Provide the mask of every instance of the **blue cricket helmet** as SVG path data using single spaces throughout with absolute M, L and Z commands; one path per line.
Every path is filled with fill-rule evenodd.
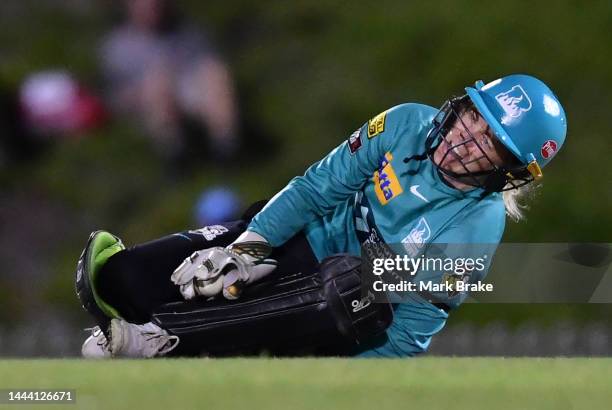
M 567 129 L 567 122 L 565 112 L 558 99 L 546 84 L 534 77 L 527 75 L 517 74 L 500 78 L 485 84 L 481 81 L 476 82 L 475 87 L 466 87 L 466 91 L 476 108 L 486 121 L 499 140 L 521 163 L 525 165 L 534 178 L 538 178 L 542 176 L 541 168 L 545 166 L 559 150 L 565 141 Z

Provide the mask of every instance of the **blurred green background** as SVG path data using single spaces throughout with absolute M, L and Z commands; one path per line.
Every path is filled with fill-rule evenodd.
M 184 15 L 209 31 L 231 69 L 239 92 L 242 116 L 255 119 L 280 148 L 268 154 L 246 156 L 221 171 L 203 156 L 188 174 L 169 175 L 137 128 L 115 121 L 87 136 L 51 144 L 35 159 L 0 167 L 0 221 L 2 253 L 0 264 L 0 325 L 10 327 L 34 318 L 41 310 L 54 312 L 69 322 L 87 323 L 86 315 L 80 311 L 73 290 L 73 269 L 89 232 L 99 227 L 112 231 L 131 244 L 192 227 L 193 205 L 199 193 L 206 187 L 220 182 L 233 185 L 247 202 L 271 196 L 375 114 L 398 103 L 414 101 L 439 107 L 448 96 L 461 94 L 463 87 L 479 79 L 491 80 L 508 73 L 525 72 L 545 80 L 558 95 L 568 115 L 568 140 L 555 161 L 545 170 L 544 186 L 531 202 L 526 222 L 507 224 L 504 242 L 611 242 L 611 217 L 610 116 L 612 109 L 612 57 L 609 44 L 612 10 L 611 1 L 506 2 L 468 1 L 419 2 L 394 0 L 370 2 L 329 1 L 265 1 L 230 0 L 205 2 L 179 1 Z M 94 89 L 100 82 L 96 54 L 100 38 L 117 18 L 113 2 L 8 0 L 0 6 L 0 88 L 13 91 L 30 71 L 64 66 Z M 468 305 L 455 314 L 450 323 L 466 322 L 483 323 L 500 319 L 514 325 L 533 320 L 546 324 L 561 320 L 609 322 L 612 311 L 607 305 Z

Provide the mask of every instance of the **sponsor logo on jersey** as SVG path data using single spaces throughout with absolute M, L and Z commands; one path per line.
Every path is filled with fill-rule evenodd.
M 347 142 L 351 155 L 355 154 L 362 146 L 361 135 L 361 130 L 359 129 L 352 133 Z
M 512 118 L 518 118 L 523 112 L 527 112 L 532 108 L 532 104 L 528 96 L 524 90 L 520 85 L 516 85 L 507 91 L 497 94 L 495 98 L 501 107 L 508 116 Z
M 420 186 L 421 185 L 413 185 L 411 186 L 410 187 L 410 192 L 417 197 L 423 201 L 429 203 L 430 201 L 421 194 L 418 190 Z
M 412 229 L 408 235 L 401 241 L 410 257 L 414 257 L 418 256 L 420 252 L 423 248 L 426 242 L 430 239 L 431 235 L 431 230 L 425 218 L 421 217 L 416 227 Z
M 542 145 L 541 150 L 541 154 L 544 159 L 547 159 L 551 157 L 556 153 L 557 149 L 557 145 L 555 141 L 551 140 L 548 140 Z
M 387 152 L 384 156 L 378 169 L 374 174 L 373 179 L 376 196 L 381 204 L 385 205 L 394 198 L 401 194 L 403 190 L 391 164 L 392 156 L 391 152 Z
M 386 114 L 386 110 L 368 121 L 368 138 L 370 139 L 374 137 L 383 132 L 384 132 L 385 128 Z
M 221 225 L 212 225 L 210 226 L 206 226 L 202 228 L 195 230 L 190 230 L 189 233 L 195 234 L 199 234 L 204 236 L 206 240 L 210 241 L 222 234 L 228 232 L 227 228 Z

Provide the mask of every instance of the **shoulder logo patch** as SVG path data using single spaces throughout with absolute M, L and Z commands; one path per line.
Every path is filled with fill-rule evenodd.
M 352 133 L 347 142 L 348 143 L 348 147 L 351 154 L 352 155 L 356 153 L 361 147 L 362 146 L 361 135 L 361 129 L 359 129 Z
M 372 138 L 385 131 L 385 127 L 386 115 L 387 111 L 384 111 L 368 121 L 368 138 Z

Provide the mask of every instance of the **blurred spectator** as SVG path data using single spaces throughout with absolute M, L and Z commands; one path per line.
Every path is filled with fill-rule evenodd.
M 204 226 L 211 225 L 233 220 L 239 217 L 239 213 L 242 206 L 241 200 L 237 193 L 230 188 L 222 186 L 217 186 L 204 190 L 196 202 L 194 211 L 195 221 L 198 226 Z
M 80 84 L 68 73 L 64 71 L 43 71 L 31 74 L 23 82 L 19 91 L 19 103 L 25 127 L 32 133 L 40 138 L 73 136 L 83 131 L 93 128 L 102 124 L 107 116 L 99 98 L 84 86 Z
M 107 116 L 101 100 L 89 89 L 79 82 L 68 72 L 61 70 L 48 70 L 30 73 L 17 87 L 8 87 L 0 86 L 0 168 L 10 163 L 33 158 L 47 149 L 49 144 L 60 138 L 81 136 L 85 132 L 103 124 Z
M 179 18 L 173 2 L 166 0 L 124 0 L 126 14 L 124 22 L 105 37 L 101 50 L 101 63 L 107 84 L 109 101 L 113 109 L 119 114 L 136 116 L 145 128 L 145 132 L 152 138 L 158 151 L 169 160 L 180 160 L 188 149 L 192 151 L 186 124 L 196 122 L 199 127 L 198 135 L 205 131 L 209 136 L 208 147 L 217 161 L 233 157 L 237 149 L 236 107 L 232 81 L 227 68 L 215 51 L 204 33 L 182 22 Z M 195 146 L 201 145 L 201 141 L 195 141 Z

